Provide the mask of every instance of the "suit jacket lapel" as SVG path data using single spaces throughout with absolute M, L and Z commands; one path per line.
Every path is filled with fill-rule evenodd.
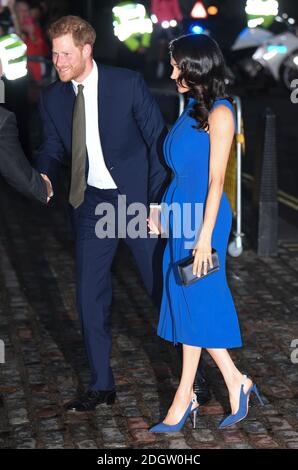
M 106 95 L 106 76 L 104 67 L 98 64 L 98 122 L 99 132 L 101 143 L 103 154 L 105 154 L 105 117 L 106 107 L 105 103 Z
M 61 88 L 62 94 L 62 98 L 63 96 L 61 103 L 63 103 L 63 110 L 66 121 L 65 121 L 70 131 L 71 134 L 72 132 L 72 126 L 73 110 L 75 102 L 75 93 L 73 89 L 73 86 L 71 82 L 67 82 L 69 83 L 62 84 L 65 85 Z
M 109 84 L 109 76 L 108 71 L 104 65 L 98 64 L 98 118 L 99 132 L 103 154 L 105 160 L 107 164 L 108 151 L 107 150 L 109 146 L 109 139 L 111 139 L 111 132 L 114 132 L 113 125 L 113 114 L 115 111 L 113 104 L 114 104 L 114 100 L 112 92 L 112 87 L 110 82 Z

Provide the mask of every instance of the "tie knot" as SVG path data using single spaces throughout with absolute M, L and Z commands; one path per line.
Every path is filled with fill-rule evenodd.
M 81 84 L 79 84 L 78 87 L 78 93 L 82 93 L 82 92 L 84 88 L 85 87 Z

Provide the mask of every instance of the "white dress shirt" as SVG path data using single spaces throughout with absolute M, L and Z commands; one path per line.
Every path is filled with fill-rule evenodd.
M 93 59 L 93 67 L 91 72 L 83 82 L 81 83 L 84 87 L 83 91 L 85 103 L 86 127 L 86 142 L 89 164 L 89 168 L 87 182 L 88 185 L 102 189 L 116 189 L 117 187 L 105 163 L 100 140 L 98 121 L 98 67 Z M 77 95 L 79 82 L 72 80 L 73 88 Z

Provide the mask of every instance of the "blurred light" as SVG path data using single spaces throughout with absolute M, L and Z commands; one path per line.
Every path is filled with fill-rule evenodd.
M 147 17 L 146 10 L 144 6 L 140 4 L 130 3 L 125 4 L 120 4 L 112 9 L 114 16 L 114 33 L 118 38 L 122 42 L 126 41 L 129 37 L 135 34 L 141 34 L 152 33 L 153 29 L 152 23 L 151 19 Z
M 265 22 L 264 18 L 254 18 L 256 19 L 252 19 L 248 20 L 248 27 L 251 28 L 257 28 L 255 27 L 259 26 Z
M 144 20 L 140 20 L 130 21 L 126 23 L 115 26 L 114 31 L 115 37 L 116 35 L 121 42 L 126 41 L 131 35 L 135 34 L 139 34 L 152 33 L 153 29 L 151 20 L 147 19 L 148 20 L 142 19 Z
M 245 10 L 248 15 L 257 15 L 274 16 L 278 15 L 279 5 L 278 1 L 276 0 L 247 0 L 247 2 Z
M 156 24 L 157 22 L 158 24 L 158 19 L 156 15 L 152 14 L 154 15 L 151 15 L 151 19 L 152 23 Z
M 146 12 L 145 6 L 141 4 L 129 3 L 125 4 L 127 5 L 123 5 L 115 6 L 112 10 L 112 11 L 116 17 L 117 16 L 126 17 L 128 19 L 132 17 L 134 18 L 138 16 L 145 16 Z
M 268 61 L 275 57 L 278 53 L 279 52 L 275 49 L 270 52 L 268 52 L 263 55 L 263 59 L 267 61 Z
M 282 16 L 282 18 L 287 19 L 288 18 L 288 14 L 287 13 L 283 13 Z
M 298 66 L 298 56 L 296 56 L 293 58 L 293 62 L 296 63 L 294 64 Z
M 173 19 L 173 20 L 170 21 L 170 26 L 172 27 L 176 27 L 177 25 L 177 21 Z
M 240 39 L 241 38 L 245 37 L 248 33 L 248 29 L 246 28 L 244 29 L 243 29 L 239 35 Z
M 27 59 L 26 55 L 27 47 L 25 44 L 16 34 L 12 33 L 7 35 L 0 38 L 0 55 L 4 74 L 8 80 L 14 80 L 23 77 L 27 75 Z
M 207 18 L 208 15 L 206 10 L 201 1 L 198 1 L 194 6 L 191 12 L 191 17 L 194 18 L 198 18 L 203 19 Z
M 170 27 L 170 23 L 167 21 L 163 21 L 161 24 L 162 28 L 167 29 Z
M 277 53 L 282 54 L 286 54 L 288 52 L 288 48 L 287 46 L 269 45 L 267 48 L 268 52 L 277 51 Z
M 289 18 L 288 21 L 289 24 L 294 25 L 296 22 L 294 18 Z
M 204 32 L 204 28 L 199 25 L 195 24 L 194 24 L 190 26 L 190 29 L 191 33 L 196 34 L 202 34 Z
M 209 6 L 207 10 L 208 14 L 212 16 L 217 15 L 218 13 L 218 8 L 216 6 L 212 5 L 213 6 Z

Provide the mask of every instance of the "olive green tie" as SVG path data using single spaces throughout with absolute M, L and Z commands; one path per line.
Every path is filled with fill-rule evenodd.
M 70 204 L 75 208 L 79 207 L 84 200 L 84 195 L 86 187 L 86 176 L 85 172 L 86 166 L 86 130 L 85 105 L 83 91 L 84 85 L 78 85 L 78 91 L 75 102 L 74 108 L 72 130 L 72 154 L 71 177 L 71 183 L 69 199 Z

